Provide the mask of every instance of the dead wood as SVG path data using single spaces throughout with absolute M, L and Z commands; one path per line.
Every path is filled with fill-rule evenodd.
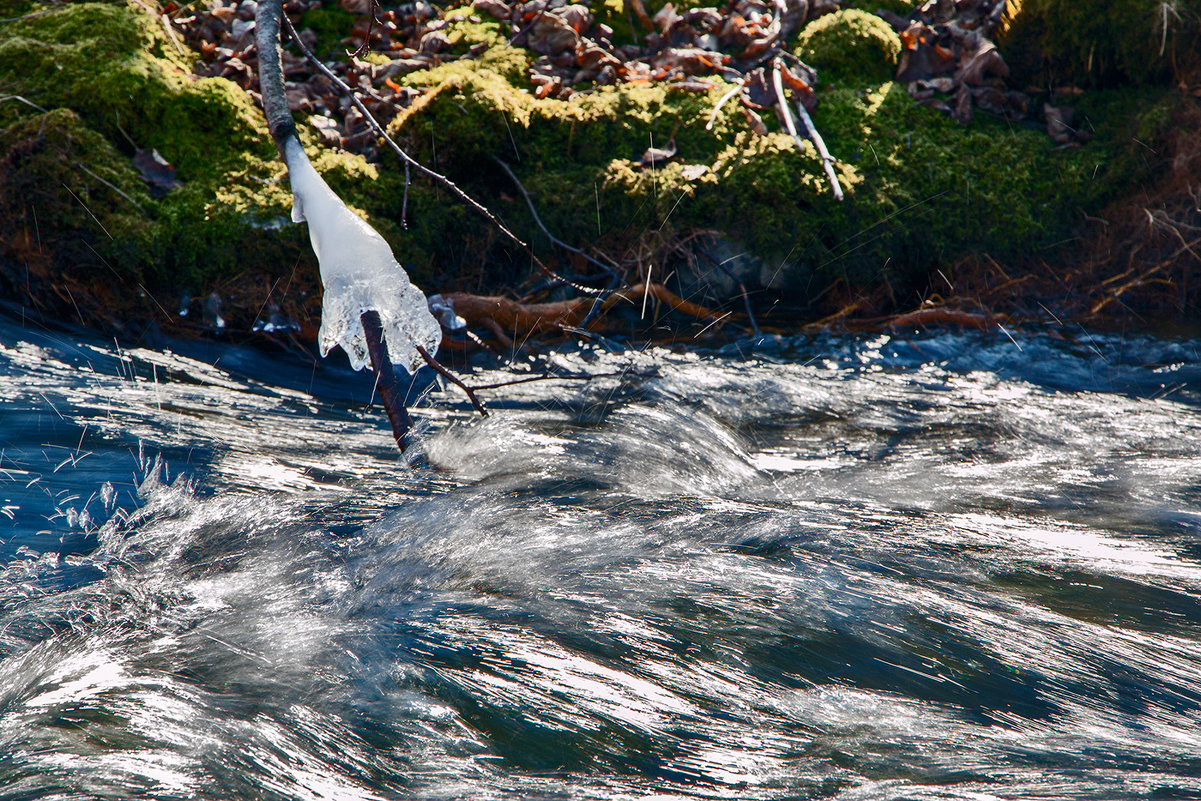
M 796 104 L 797 110 L 818 153 L 835 199 L 840 201 L 844 200 L 844 194 L 833 167 L 834 160 L 808 114 L 802 101 L 798 100 Z M 799 149 L 803 151 L 803 141 L 798 134 L 783 87 L 781 63 L 777 58 L 772 65 L 772 78 L 776 102 L 783 123 Z
M 887 319 L 886 324 L 888 328 L 923 327 L 934 325 L 949 325 L 958 327 L 986 329 L 1004 322 L 1005 317 L 984 312 L 975 312 L 941 306 L 930 306 L 906 313 L 896 315 Z
M 412 422 L 403 403 L 403 398 L 398 392 L 393 368 L 383 336 L 381 320 L 378 312 L 374 310 L 363 311 L 360 317 L 375 378 L 375 386 L 379 394 L 392 428 L 394 440 L 399 450 L 405 451 L 405 437 L 412 427 Z
M 482 416 L 488 416 L 488 412 L 480 400 L 476 396 L 473 388 L 468 386 L 439 362 L 421 345 L 414 345 L 417 351 L 429 366 L 442 376 L 463 390 L 477 412 Z
M 802 331 L 807 334 L 819 333 L 831 330 L 835 324 L 848 318 L 863 307 L 863 300 L 856 300 L 843 306 L 837 311 L 803 327 Z
M 599 318 L 621 302 L 640 303 L 648 296 L 676 311 L 698 319 L 713 320 L 718 316 L 706 307 L 682 299 L 659 283 L 642 283 L 612 292 L 603 299 L 581 298 L 552 302 L 527 304 L 505 297 L 476 295 L 468 293 L 447 293 L 442 296 L 455 312 L 471 326 L 480 326 L 490 331 L 507 347 L 534 336 L 563 336 L 571 329 L 591 330 L 599 327 Z M 592 314 L 595 305 L 598 312 Z

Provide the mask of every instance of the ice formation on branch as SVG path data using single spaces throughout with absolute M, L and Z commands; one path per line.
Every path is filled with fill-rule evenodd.
M 378 311 L 391 361 L 411 373 L 422 361 L 417 345 L 433 353 L 441 339 L 440 325 L 429 311 L 425 295 L 412 284 L 381 235 L 348 208 L 316 172 L 298 140 L 294 136 L 285 143 L 285 157 L 294 198 L 293 222 L 308 222 L 312 247 L 318 258 L 324 292 L 319 344 L 324 357 L 336 343 L 346 352 L 355 371 L 367 366 L 369 357 L 360 315 L 367 310 Z

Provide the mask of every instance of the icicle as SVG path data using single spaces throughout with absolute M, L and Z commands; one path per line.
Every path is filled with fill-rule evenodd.
M 423 360 L 416 346 L 434 352 L 441 339 L 440 325 L 430 312 L 424 294 L 412 284 L 381 235 L 351 211 L 316 172 L 298 140 L 292 137 L 285 143 L 285 156 L 294 197 L 293 222 L 308 221 L 311 244 L 318 258 L 324 293 L 319 343 L 323 357 L 336 343 L 346 352 L 355 371 L 368 364 L 368 348 L 360 318 L 363 311 L 378 311 L 391 362 L 411 373 Z

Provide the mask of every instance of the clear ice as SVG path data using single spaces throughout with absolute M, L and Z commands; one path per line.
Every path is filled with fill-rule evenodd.
M 422 362 L 417 345 L 434 352 L 442 336 L 439 324 L 429 310 L 425 295 L 412 284 L 381 235 L 348 208 L 314 169 L 298 140 L 291 138 L 285 143 L 285 154 L 294 200 L 292 215 L 293 222 L 308 222 L 312 247 L 318 258 L 324 292 L 319 344 L 323 357 L 337 344 L 346 352 L 355 371 L 368 364 L 369 356 L 360 317 L 362 312 L 373 309 L 379 314 L 391 362 L 411 372 Z

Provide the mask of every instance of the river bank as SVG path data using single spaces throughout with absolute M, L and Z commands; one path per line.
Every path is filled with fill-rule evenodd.
M 472 7 L 384 6 L 369 27 L 365 8 L 294 2 L 287 7 L 304 40 L 356 87 L 398 142 L 498 214 L 559 272 L 623 284 L 659 283 L 721 316 L 694 324 L 724 337 L 735 326 L 787 332 L 813 327 L 949 324 L 986 325 L 1007 320 L 1070 319 L 1097 325 L 1150 325 L 1198 318 L 1201 160 L 1196 8 L 1160 24 L 1133 5 L 1065 14 L 1050 3 L 1008 4 L 993 31 L 999 51 L 954 38 L 987 4 L 892 3 L 879 13 L 812 2 L 788 40 L 790 93 L 801 96 L 830 151 L 844 200 L 836 200 L 813 143 L 795 144 L 755 81 L 756 6 L 746 2 L 715 9 L 626 6 L 511 5 L 477 1 Z M 257 104 L 250 6 L 221 3 L 198 6 L 91 3 L 39 7 L 18 1 L 0 6 L 0 146 L 0 284 L 14 309 L 135 339 L 160 333 L 274 338 L 302 348 L 313 340 L 320 315 L 320 282 L 303 227 L 287 222 L 291 196 Z M 559 301 L 571 292 L 547 287 L 528 257 L 434 183 L 419 178 L 406 188 L 404 169 L 330 85 L 293 49 L 284 66 L 309 154 L 334 188 L 373 223 L 426 293 L 457 291 Z M 651 335 L 664 318 L 644 301 L 617 328 Z M 693 321 L 669 321 L 667 336 Z M 558 248 L 546 232 L 581 252 Z

